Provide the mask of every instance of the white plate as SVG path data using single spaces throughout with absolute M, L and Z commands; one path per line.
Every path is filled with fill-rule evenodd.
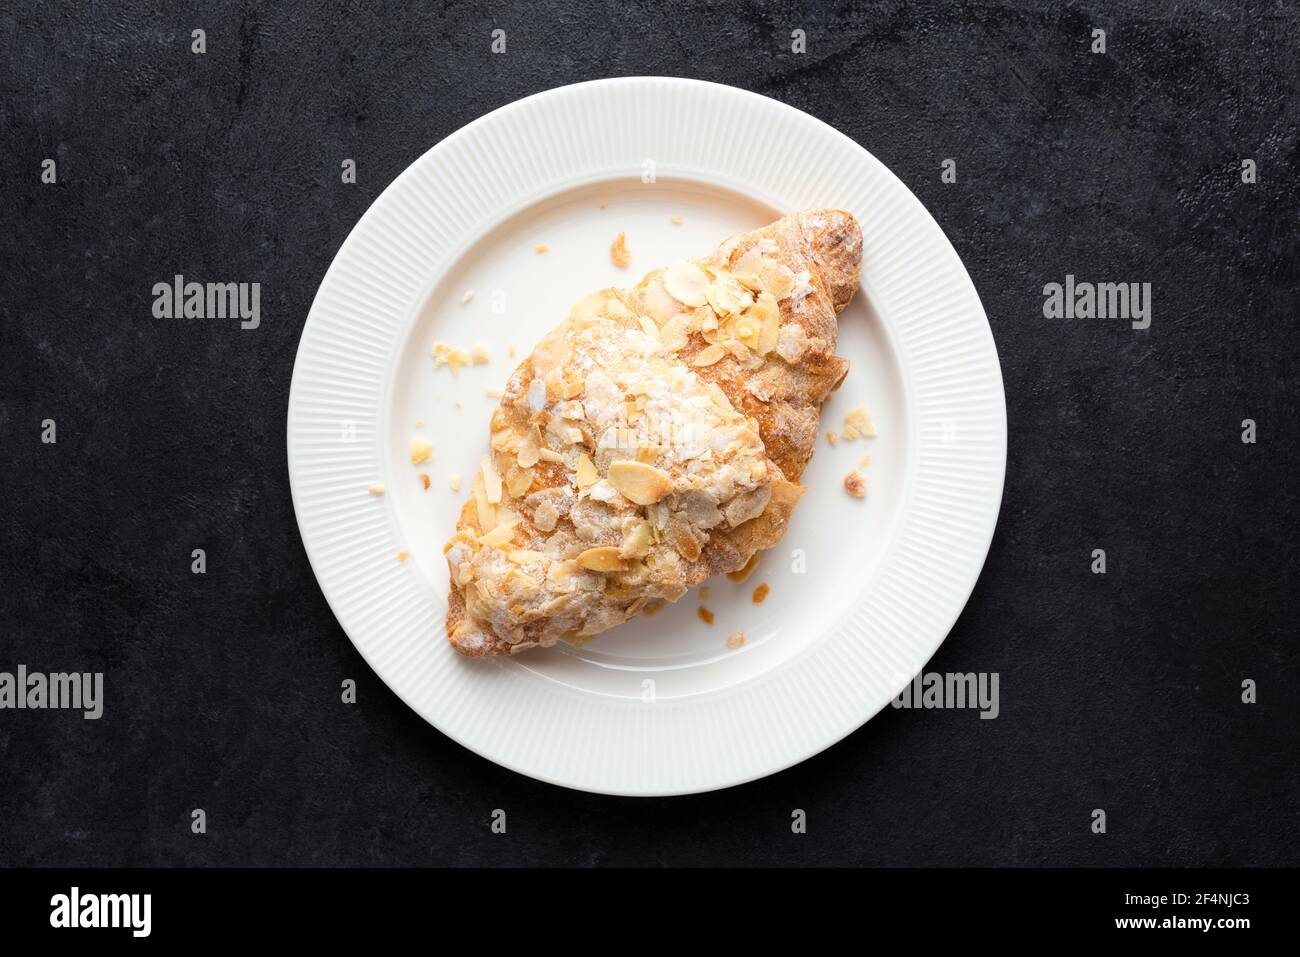
M 680 79 L 626 78 L 574 85 L 530 97 L 474 121 L 420 157 L 374 202 L 337 254 L 312 305 L 297 355 L 288 415 L 289 471 L 300 529 L 317 579 L 341 624 L 368 663 L 409 706 L 459 743 L 504 766 L 543 780 L 591 791 L 635 795 L 688 793 L 725 787 L 773 773 L 825 749 L 869 719 L 919 671 L 945 637 L 976 581 L 996 522 L 1005 468 L 1005 409 L 999 365 L 988 323 L 970 280 L 941 230 L 905 186 L 866 151 L 828 126 L 788 106 L 730 87 Z M 750 582 L 709 581 L 712 627 L 699 620 L 695 593 L 655 616 L 628 623 L 579 649 L 566 646 L 503 660 L 467 661 L 449 650 L 443 625 L 449 581 L 441 554 L 486 444 L 491 388 L 500 386 L 533 345 L 581 296 L 606 285 L 631 286 L 645 271 L 678 258 L 703 256 L 731 233 L 761 225 L 788 211 L 817 206 L 843 207 L 858 216 L 865 236 L 862 289 L 840 321 L 840 353 L 851 360 L 850 374 L 823 412 L 823 429 L 838 428 L 847 409 L 866 403 L 880 436 L 832 448 L 823 440 L 802 482 L 810 487 L 782 544 L 767 554 Z M 452 374 L 429 358 L 435 339 L 459 347 L 486 343 L 493 361 Z M 855 501 L 842 490 L 842 477 L 868 453 L 869 498 Z M 408 461 L 408 441 L 421 433 L 434 442 L 434 462 L 419 469 Z M 607 248 L 618 232 L 626 232 L 634 261 L 627 271 L 612 267 Z M 724 639 L 741 628 L 746 644 L 729 651 Z M 750 600 L 755 585 L 772 589 L 763 605 Z M 458 495 L 448 488 L 452 472 L 466 478 Z

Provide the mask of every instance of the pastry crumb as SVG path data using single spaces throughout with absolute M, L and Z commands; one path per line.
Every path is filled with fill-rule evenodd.
M 610 258 L 613 264 L 619 268 L 625 268 L 631 263 L 631 256 L 626 241 L 625 234 L 621 231 L 610 245 Z
M 871 459 L 871 455 L 865 455 L 861 460 L 858 466 L 858 470 L 865 468 L 870 465 Z
M 419 473 L 419 478 L 422 484 L 423 489 L 426 490 L 430 489 L 431 481 L 430 476 L 426 473 Z
M 485 390 L 485 396 L 492 399 L 496 399 L 501 398 L 504 394 L 504 390 L 497 388 L 490 388 Z
M 508 356 L 511 360 L 516 358 L 516 350 L 514 346 L 510 346 L 508 349 Z
M 461 485 L 461 475 L 458 473 L 454 473 L 449 476 L 449 485 L 452 492 L 459 492 Z
M 856 498 L 865 498 L 867 494 L 867 485 L 866 478 L 856 469 L 849 472 L 844 479 L 844 487 L 847 493 Z
M 770 592 L 770 585 L 766 583 L 762 583 L 754 589 L 752 596 L 752 602 L 755 604 L 760 604 L 764 602 Z
M 422 418 L 415 421 L 415 428 L 425 428 L 425 422 Z
M 404 562 L 408 559 L 411 554 L 409 550 L 402 550 L 397 553 L 397 558 L 399 562 Z
M 413 437 L 410 442 L 410 459 L 413 464 L 420 464 L 431 461 L 433 449 L 432 443 L 428 440 L 421 437 Z
M 470 364 L 471 358 L 464 349 L 454 348 L 443 342 L 435 342 L 432 351 L 435 369 L 445 365 L 449 367 L 454 375 L 458 375 L 458 369 L 462 366 Z
M 369 486 L 368 490 L 369 494 L 377 496 L 385 494 L 385 485 L 378 483 L 376 483 Z
M 733 650 L 740 649 L 745 643 L 745 635 L 743 630 L 739 630 L 727 637 L 725 643 L 727 648 Z
M 675 225 L 679 225 L 683 223 L 683 217 L 680 215 L 675 215 L 670 218 L 670 222 Z
M 826 438 L 829 444 L 833 447 L 837 445 L 839 438 L 838 434 L 833 430 L 828 430 L 826 433 Z
M 462 305 L 467 304 L 474 298 L 475 292 L 473 288 L 466 290 L 462 297 L 461 301 Z
M 859 437 L 871 438 L 876 436 L 876 430 L 870 413 L 866 406 L 860 405 L 846 414 L 840 437 L 846 441 L 851 441 Z
M 480 342 L 475 344 L 472 348 L 471 353 L 471 361 L 474 366 L 488 364 L 490 361 L 490 356 L 486 345 Z
M 714 614 L 708 609 L 702 606 L 697 609 L 697 614 L 701 621 L 708 625 L 712 625 L 714 622 Z
M 708 600 L 710 596 L 710 589 L 708 586 L 704 586 L 699 589 L 699 598 L 702 602 Z
M 534 248 L 536 253 L 541 254 L 546 254 L 549 250 L 549 245 L 545 244 L 537 244 Z
M 608 204 L 606 203 L 601 203 L 599 208 L 603 210 L 608 208 Z

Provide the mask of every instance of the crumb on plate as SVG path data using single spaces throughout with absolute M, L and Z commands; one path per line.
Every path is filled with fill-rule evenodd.
M 698 597 L 701 601 L 705 601 L 709 599 L 710 595 L 710 589 L 708 586 L 704 586 L 699 589 Z
M 854 469 L 847 474 L 844 479 L 844 488 L 849 495 L 858 498 L 865 498 L 867 494 L 867 482 L 865 477 L 858 471 Z
M 467 304 L 474 298 L 475 292 L 471 287 L 464 293 L 461 300 L 462 305 Z
M 549 250 L 549 246 L 546 244 L 538 244 L 534 247 L 536 253 L 541 254 L 546 254 Z
M 376 496 L 383 495 L 385 492 L 385 486 L 380 483 L 376 483 L 369 486 L 368 490 L 369 494 Z
M 752 595 L 752 602 L 755 604 L 760 604 L 764 602 L 770 592 L 770 585 L 766 583 L 762 583 L 755 588 Z
M 461 485 L 461 475 L 458 473 L 454 473 L 449 476 L 449 485 L 452 492 L 459 492 Z
M 697 614 L 701 621 L 708 625 L 712 625 L 714 622 L 714 614 L 708 609 L 702 606 L 697 609 Z
M 472 346 L 471 355 L 472 364 L 476 366 L 490 363 L 490 356 L 486 345 L 480 342 Z
M 745 636 L 743 630 L 739 630 L 727 637 L 725 644 L 727 648 L 733 650 L 740 649 L 745 643 Z
M 427 490 L 430 488 L 431 482 L 430 476 L 426 473 L 419 473 L 419 478 L 422 484 L 423 489 Z
M 434 359 L 434 365 L 435 369 L 445 365 L 449 367 L 454 375 L 458 374 L 458 370 L 461 366 L 468 365 L 471 361 L 469 354 L 463 349 L 452 347 L 444 342 L 435 342 L 431 353 Z
M 613 264 L 619 268 L 625 268 L 631 263 L 631 256 L 626 241 L 625 234 L 621 231 L 610 245 L 610 258 Z
M 398 562 L 405 562 L 410 555 L 411 554 L 409 550 L 403 550 L 398 552 L 397 556 Z
M 433 450 L 432 444 L 429 440 L 417 436 L 410 439 L 410 459 L 413 464 L 420 464 L 431 461 Z
M 859 405 L 846 414 L 840 437 L 847 441 L 851 441 L 859 437 L 875 437 L 877 433 L 870 413 L 866 406 Z

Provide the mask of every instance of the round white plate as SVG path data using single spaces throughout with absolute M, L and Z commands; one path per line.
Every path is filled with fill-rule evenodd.
M 346 240 L 323 280 L 303 331 L 291 389 L 287 435 L 290 478 L 301 535 L 322 591 L 351 640 L 389 687 L 435 727 L 477 753 L 527 775 L 568 787 L 628 795 L 689 793 L 730 786 L 778 771 L 825 749 L 870 719 L 925 665 L 959 615 L 982 566 L 998 514 L 1005 468 L 1005 408 L 998 357 L 980 301 L 954 250 L 914 195 L 869 153 L 833 129 L 794 108 L 735 88 L 681 79 L 628 77 L 563 87 L 519 101 L 471 123 L 420 157 L 375 202 Z M 785 538 L 743 586 L 721 577 L 655 616 L 630 622 L 578 649 L 565 645 L 501 660 L 466 660 L 450 651 L 443 626 L 449 581 L 442 553 L 486 445 L 493 390 L 578 299 L 600 287 L 632 285 L 651 268 L 706 254 L 731 233 L 765 224 L 787 211 L 824 206 L 849 209 L 863 224 L 862 289 L 840 320 L 840 353 L 851 361 L 850 375 L 822 412 L 823 429 L 838 429 L 847 410 L 864 403 L 873 412 L 879 437 L 819 448 L 802 482 L 809 487 Z M 435 340 L 466 349 L 486 344 L 492 361 L 453 373 L 429 357 Z M 869 497 L 859 501 L 843 492 L 842 477 L 868 454 Z M 611 265 L 608 246 L 620 231 L 626 234 L 633 262 L 625 271 Z M 434 443 L 433 463 L 413 467 L 408 444 L 417 435 Z M 750 596 L 764 582 L 771 592 L 761 605 Z M 741 629 L 746 642 L 732 650 L 725 639 Z M 702 604 L 716 616 L 710 627 L 697 614 Z M 464 477 L 459 494 L 448 487 L 452 474 Z

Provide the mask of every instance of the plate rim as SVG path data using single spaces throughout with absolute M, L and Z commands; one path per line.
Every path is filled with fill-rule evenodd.
M 339 593 L 327 586 L 317 550 L 305 522 L 304 492 L 299 488 L 301 467 L 295 455 L 295 428 L 302 403 L 300 374 L 307 351 L 312 322 L 355 246 L 362 242 L 364 224 L 381 216 L 448 145 L 472 136 L 475 132 L 546 102 L 596 89 L 702 90 L 701 96 L 741 99 L 757 109 L 774 109 L 849 146 L 856 160 L 865 160 L 909 207 L 911 216 L 937 235 L 945 272 L 957 276 L 961 294 L 973 303 L 983 323 L 986 362 L 983 371 L 991 376 L 990 385 L 996 385 L 995 425 L 1000 434 L 995 479 L 990 487 L 977 547 L 978 559 L 969 564 L 959 598 L 918 667 L 920 671 L 943 643 L 965 607 L 981 575 L 997 525 L 1004 493 L 1007 449 L 1005 386 L 992 329 L 975 285 L 947 235 L 912 191 L 865 147 L 827 123 L 792 106 L 750 91 L 713 82 L 676 77 L 633 76 L 591 80 L 544 90 L 503 105 L 467 123 L 419 155 L 388 184 L 360 216 L 332 258 L 313 297 L 296 349 L 286 420 L 286 455 L 295 519 L 311 570 L 336 620 L 369 667 L 399 699 L 440 732 L 476 754 L 513 771 L 555 785 L 595 793 L 632 796 L 664 796 L 707 792 L 736 786 L 774 774 L 802 762 L 841 741 L 870 720 L 889 703 L 889 696 L 862 711 L 860 719 L 844 728 L 746 774 L 726 776 L 685 786 L 607 786 L 546 771 L 490 750 L 442 725 L 426 712 L 376 658 L 375 649 L 359 639 L 345 623 Z M 478 222 L 464 232 L 459 248 L 461 257 L 484 235 L 531 205 L 567 189 L 630 174 L 628 164 L 589 167 L 560 181 L 553 180 L 514 194 L 499 207 L 490 223 Z M 885 325 L 899 357 L 909 413 L 913 413 L 913 390 L 902 346 L 892 325 Z M 916 461 L 909 463 L 909 471 L 919 471 L 920 422 L 914 413 L 908 415 Z M 429 289 L 457 258 L 442 260 L 425 282 Z M 739 181 L 710 173 L 705 176 L 728 185 L 734 192 L 747 192 Z M 397 345 L 409 336 L 406 315 L 396 324 Z M 391 375 L 378 384 L 380 403 L 391 390 Z M 391 343 L 383 363 L 391 370 L 396 344 Z M 916 491 L 909 481 L 908 504 L 898 510 L 905 514 Z M 431 644 L 437 644 L 438 632 L 422 637 Z M 769 191 L 760 198 L 765 202 L 777 197 Z M 798 656 L 774 671 L 792 667 Z M 775 680 L 775 676 L 764 675 L 754 681 Z M 386 507 L 383 522 L 392 524 Z M 888 565 L 889 556 L 883 557 L 880 566 Z

